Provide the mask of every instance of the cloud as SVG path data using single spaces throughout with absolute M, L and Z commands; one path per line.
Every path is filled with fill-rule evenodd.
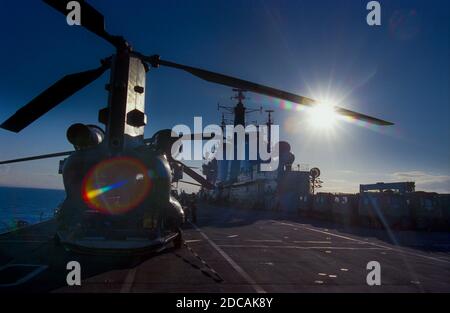
M 0 175 L 4 175 L 9 173 L 11 168 L 10 165 L 0 165 Z
M 407 171 L 405 172 L 397 172 L 392 174 L 392 179 L 399 181 L 414 181 L 416 184 L 416 190 L 431 191 L 443 193 L 450 193 L 450 175 L 433 174 L 421 171 Z
M 434 173 L 418 170 L 405 171 L 392 173 L 376 173 L 366 172 L 360 173 L 349 170 L 340 170 L 335 177 L 323 177 L 323 188 L 318 189 L 317 191 L 328 192 L 346 192 L 355 193 L 359 191 L 359 184 L 381 182 L 398 182 L 411 181 L 416 183 L 416 190 L 421 191 L 444 193 L 450 193 L 450 175 Z
M 335 179 L 329 178 L 331 179 L 324 179 L 323 181 L 322 188 L 315 190 L 318 192 L 322 192 L 343 193 L 354 193 L 358 192 L 359 188 L 359 184 L 354 182 L 354 181 L 342 179 Z

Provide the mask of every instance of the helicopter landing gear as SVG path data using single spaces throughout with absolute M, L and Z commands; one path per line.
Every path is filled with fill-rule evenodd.
M 178 229 L 177 231 L 177 235 L 175 239 L 173 240 L 174 248 L 177 250 L 181 248 L 184 242 L 182 234 L 181 229 Z

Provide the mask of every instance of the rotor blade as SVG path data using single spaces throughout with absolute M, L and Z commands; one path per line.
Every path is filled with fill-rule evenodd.
M 161 65 L 183 70 L 192 74 L 193 75 L 205 80 L 211 82 L 245 90 L 281 99 L 291 102 L 312 107 L 317 101 L 310 98 L 301 96 L 288 92 L 233 77 L 205 70 L 180 64 L 175 63 L 168 61 L 159 59 L 159 56 L 152 56 L 148 57 L 142 56 L 144 60 L 148 62 L 153 66 Z M 337 113 L 370 123 L 385 126 L 394 124 L 389 122 L 373 117 L 338 107 L 334 107 Z
M 387 126 L 394 125 L 394 123 L 386 121 L 373 117 L 360 113 L 349 110 L 344 108 L 338 107 L 334 107 L 335 112 L 342 116 L 353 118 L 359 120 L 373 124 L 379 125 L 382 126 Z
M 57 153 L 47 154 L 41 155 L 28 157 L 16 159 L 8 160 L 4 161 L 0 161 L 0 165 L 27 161 L 42 159 L 51 158 L 62 156 L 64 156 L 72 154 L 75 151 L 67 151 L 63 152 L 59 152 Z
M 13 115 L 0 125 L 1 128 L 11 131 L 16 132 L 20 131 L 36 120 L 76 92 L 89 84 L 98 78 L 109 68 L 109 64 L 105 63 L 99 68 L 65 76 L 21 108 Z
M 276 89 L 248 81 L 225 75 L 205 70 L 184 65 L 162 60 L 157 56 L 152 56 L 150 57 L 143 57 L 150 63 L 180 69 L 190 73 L 193 75 L 203 79 L 207 81 L 245 90 L 270 96 L 305 105 L 310 105 L 316 102 L 312 99 Z
M 202 187 L 202 186 L 201 184 L 185 181 L 181 180 L 177 182 L 182 183 L 183 183 L 192 185 Z
M 81 26 L 85 27 L 88 30 L 106 40 L 115 46 L 117 45 L 116 37 L 111 35 L 107 33 L 105 29 L 104 16 L 88 3 L 82 0 L 77 2 L 80 4 L 80 12 Z M 47 4 L 61 13 L 65 16 L 69 13 L 70 9 L 67 8 L 67 4 L 72 0 L 42 0 Z
M 174 160 L 172 161 L 180 165 L 181 165 L 182 168 L 184 173 L 185 173 L 204 187 L 208 189 L 213 189 L 214 187 L 212 184 L 199 174 L 181 162 L 177 160 Z

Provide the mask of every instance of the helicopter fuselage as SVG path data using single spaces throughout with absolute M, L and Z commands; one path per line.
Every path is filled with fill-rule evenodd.
M 66 198 L 60 206 L 57 214 L 58 230 L 58 235 L 63 243 L 84 248 L 115 250 L 122 248 L 130 251 L 134 249 L 160 245 L 166 236 L 177 232 L 184 220 L 184 213 L 181 206 L 176 199 L 171 196 L 171 188 L 172 172 L 166 157 L 154 150 L 151 146 L 141 145 L 114 153 L 107 147 L 106 143 L 102 143 L 94 147 L 78 150 L 64 160 L 62 168 L 63 179 L 66 192 Z

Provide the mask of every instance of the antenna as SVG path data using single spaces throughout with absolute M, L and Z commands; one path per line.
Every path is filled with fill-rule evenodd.
M 226 131 L 225 130 L 226 123 L 225 120 L 225 114 L 226 113 L 222 112 L 222 119 L 221 124 L 222 132 Z
M 273 125 L 272 115 L 271 114 L 275 111 L 273 110 L 269 109 L 264 111 L 268 113 L 268 119 L 266 124 L 268 129 L 268 151 L 270 154 L 271 150 L 271 125 Z
M 232 90 L 237 93 L 236 95 L 231 97 L 231 99 L 234 99 L 238 100 L 238 103 L 242 103 L 242 101 L 246 99 L 246 97 L 244 93 L 246 92 L 246 90 L 237 88 L 233 88 Z
M 275 111 L 273 110 L 269 109 L 264 111 L 268 113 L 268 120 L 266 124 L 270 129 L 271 124 L 272 126 L 273 124 L 272 116 L 271 114 Z

